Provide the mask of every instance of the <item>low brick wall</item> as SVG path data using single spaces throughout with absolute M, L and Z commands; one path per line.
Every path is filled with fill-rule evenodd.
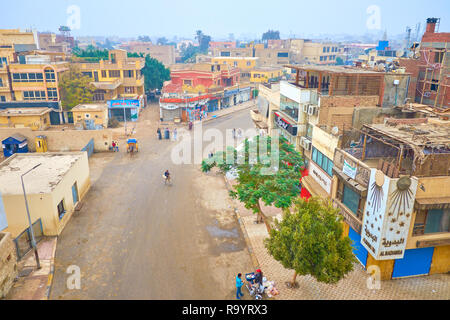
M 17 263 L 16 248 L 10 233 L 0 233 L 0 298 L 4 298 L 7 294 L 13 285 L 14 280 L 18 274 Z
M 88 143 L 92 139 L 94 139 L 94 151 L 97 152 L 108 151 L 112 141 L 112 129 L 96 130 L 57 130 L 33 131 L 29 128 L 0 128 L 0 141 L 9 137 L 14 134 L 20 133 L 28 139 L 28 146 L 30 151 L 34 152 L 36 148 L 35 141 L 36 136 L 41 135 L 46 135 L 48 142 L 48 151 L 52 152 L 81 151 Z

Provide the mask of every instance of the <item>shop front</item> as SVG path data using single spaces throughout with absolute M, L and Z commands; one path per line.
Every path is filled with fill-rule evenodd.
M 295 146 L 296 142 L 298 127 L 285 117 L 283 117 L 281 113 L 275 112 L 274 113 L 274 121 L 275 127 L 279 129 L 279 133 L 285 138 L 293 145 Z
M 139 114 L 142 103 L 142 99 L 121 99 L 119 100 L 110 100 L 107 102 L 108 108 L 108 112 L 109 118 L 114 118 L 121 122 L 128 121 L 137 122 Z

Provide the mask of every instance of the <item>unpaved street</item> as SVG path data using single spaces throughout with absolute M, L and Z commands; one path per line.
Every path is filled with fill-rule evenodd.
M 76 212 L 58 239 L 54 276 L 51 299 L 233 299 L 235 294 L 234 279 L 237 272 L 249 272 L 252 268 L 250 257 L 222 177 L 213 173 L 202 174 L 198 165 L 174 165 L 171 161 L 171 147 L 177 143 L 156 139 L 156 121 L 159 115 L 158 107 L 153 105 L 144 110 L 138 123 L 136 136 L 139 142 L 139 153 L 131 157 L 125 151 L 124 141 L 120 141 L 120 153 L 94 155 L 90 161 L 92 168 L 92 186 L 80 211 Z M 203 129 L 216 127 L 222 130 L 235 127 L 248 128 L 253 126 L 248 109 L 204 123 Z M 69 265 L 79 265 L 82 274 L 80 290 L 68 290 L 66 284 L 67 277 L 66 270 Z M 165 186 L 162 179 L 164 169 L 169 169 L 174 179 L 172 186 Z

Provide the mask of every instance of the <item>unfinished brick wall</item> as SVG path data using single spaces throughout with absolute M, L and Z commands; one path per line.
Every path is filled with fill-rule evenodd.
M 319 125 L 326 125 L 330 127 L 336 126 L 342 130 L 347 130 L 351 128 L 353 124 L 353 114 L 355 107 L 374 107 L 378 104 L 379 96 L 322 96 L 320 97 L 319 120 Z
M 13 285 L 14 280 L 18 274 L 17 263 L 16 248 L 10 233 L 0 233 L 0 298 L 4 298 L 9 291 Z

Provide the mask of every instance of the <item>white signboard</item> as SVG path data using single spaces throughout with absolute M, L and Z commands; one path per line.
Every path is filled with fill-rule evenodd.
M 361 243 L 372 255 L 376 260 L 384 260 L 399 259 L 403 258 L 406 247 L 406 242 L 409 230 L 418 182 L 416 178 L 404 177 L 395 179 L 391 179 L 386 176 L 380 171 L 372 168 L 369 182 L 366 208 L 362 226 L 361 239 Z
M 329 194 L 331 193 L 331 185 L 332 181 L 316 164 L 311 161 L 310 160 L 309 171 L 309 175 L 313 177 L 316 182 Z
M 356 165 L 355 167 L 354 167 L 349 164 L 346 160 L 344 160 L 343 169 L 343 173 L 347 175 L 349 177 L 353 179 L 355 179 L 357 171 Z

